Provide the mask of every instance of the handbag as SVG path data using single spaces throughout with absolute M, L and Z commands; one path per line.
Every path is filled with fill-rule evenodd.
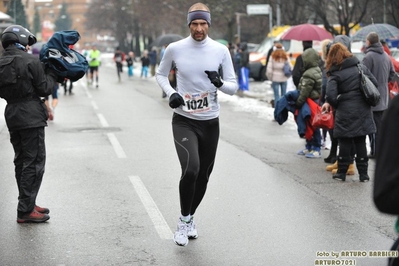
M 322 110 L 320 106 L 318 106 L 314 115 L 311 123 L 314 128 L 329 129 L 327 130 L 333 129 L 334 125 L 334 118 L 332 110 L 332 108 L 331 107 L 329 112 L 322 112 Z
M 356 65 L 358 66 L 360 77 L 360 89 L 367 103 L 371 106 L 375 106 L 379 103 L 380 99 L 380 94 L 378 90 L 371 80 L 364 73 L 362 68 L 360 64 Z
M 291 77 L 292 73 L 291 67 L 290 66 L 288 62 L 289 61 L 285 61 L 283 68 L 284 75 L 287 77 Z

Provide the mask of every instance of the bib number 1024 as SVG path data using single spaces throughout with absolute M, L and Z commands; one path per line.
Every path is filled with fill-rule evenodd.
M 191 99 L 193 100 L 188 100 L 185 102 L 188 110 L 190 111 L 193 110 L 193 111 L 195 110 L 207 108 L 209 106 L 208 102 L 208 98 L 205 98 L 201 99 L 197 99 L 199 100 Z
M 186 95 L 185 98 L 185 104 L 182 109 L 186 112 L 193 113 L 206 112 L 210 110 L 211 109 L 211 105 L 209 96 L 210 96 L 209 92 L 204 92 L 206 93 L 202 93 L 191 95 Z

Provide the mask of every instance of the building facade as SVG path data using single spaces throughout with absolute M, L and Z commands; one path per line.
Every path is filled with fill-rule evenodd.
M 69 15 L 72 22 L 72 26 L 71 30 L 75 30 L 79 32 L 81 38 L 77 45 L 82 47 L 97 41 L 97 35 L 91 31 L 86 30 L 85 25 L 86 20 L 85 15 L 86 11 L 90 4 L 91 0 L 21 0 L 25 8 L 25 13 L 29 24 L 33 29 L 35 10 L 37 9 L 40 16 L 40 20 L 42 25 L 42 32 L 36 32 L 34 33 L 38 40 L 46 42 L 51 36 L 54 31 L 56 31 L 54 22 L 59 18 L 60 11 L 63 5 L 67 5 L 67 12 Z M 5 12 L 7 11 L 9 5 L 12 4 L 13 0 L 0 0 L 0 11 Z

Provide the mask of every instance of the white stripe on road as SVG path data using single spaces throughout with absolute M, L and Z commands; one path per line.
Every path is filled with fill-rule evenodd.
M 89 99 L 93 98 L 92 97 L 91 93 L 88 91 L 87 83 L 85 82 L 81 79 L 80 82 L 81 86 L 83 87 L 86 94 Z
M 102 126 L 105 127 L 109 127 L 109 125 L 105 118 L 102 114 L 97 114 L 98 117 Z
M 156 230 L 161 239 L 172 239 L 173 234 L 171 230 L 167 224 L 163 216 L 146 188 L 138 176 L 129 176 L 129 178 L 132 183 L 146 210 L 155 227 Z
M 116 137 L 113 133 L 107 133 L 108 138 L 112 145 L 119 159 L 120 158 L 125 158 L 127 157 L 122 147 Z
M 93 100 L 92 99 L 91 103 L 94 110 L 98 110 L 99 109 L 95 101 Z

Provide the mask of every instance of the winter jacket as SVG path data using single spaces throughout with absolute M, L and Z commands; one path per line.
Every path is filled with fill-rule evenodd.
M 288 112 L 295 113 L 296 108 L 295 107 L 295 102 L 299 95 L 299 91 L 295 90 L 288 92 L 276 101 L 274 111 L 274 118 L 281 126 L 287 120 L 288 116 Z
M 150 60 L 148 56 L 143 56 L 141 57 L 142 67 L 148 67 L 150 64 Z
M 297 125 L 297 130 L 298 134 L 301 138 L 304 137 L 309 140 L 312 138 L 314 130 L 311 125 L 309 121 L 314 115 L 316 111 L 317 104 L 311 100 L 309 100 L 299 109 L 295 108 L 295 103 L 299 95 L 299 90 L 294 90 L 288 92 L 275 103 L 274 117 L 277 122 L 281 125 L 287 120 L 288 116 L 288 111 L 294 114 L 295 121 Z
M 126 62 L 128 67 L 131 66 L 133 66 L 135 59 L 133 57 L 127 56 L 126 58 Z
M 395 72 L 399 73 L 399 61 L 397 61 L 393 56 L 392 58 L 391 53 L 389 47 L 385 45 L 383 45 L 383 48 L 385 52 L 386 52 L 390 59 L 393 65 L 394 69 Z
M 80 38 L 79 32 L 72 30 L 68 31 L 63 31 L 55 32 L 49 40 L 43 47 L 40 52 L 40 60 L 47 66 L 45 67 L 51 68 L 56 71 L 58 76 L 62 78 L 59 81 L 60 83 L 66 78 L 72 81 L 76 81 L 83 77 L 86 73 L 88 69 L 88 63 L 85 57 L 81 54 L 71 48 Z M 90 57 L 92 54 L 90 52 Z
M 157 63 L 157 54 L 156 50 L 153 50 L 149 52 L 148 55 L 149 61 L 149 65 L 156 65 Z
M 0 97 L 5 99 L 8 102 L 4 113 L 7 126 L 10 131 L 39 127 L 43 127 L 47 125 L 48 114 L 47 109 L 44 103 L 40 98 L 51 94 L 56 84 L 57 76 L 53 70 L 49 69 L 44 70 L 44 64 L 42 64 L 37 56 L 30 54 L 18 49 L 14 45 L 10 45 L 5 50 L 0 58 Z
M 269 80 L 273 82 L 286 82 L 288 79 L 289 78 L 285 76 L 283 69 L 285 62 L 288 62 L 292 70 L 292 65 L 290 61 L 290 60 L 287 59 L 283 61 L 276 61 L 271 55 L 270 60 L 270 62 L 268 63 L 266 71 L 266 75 L 268 79 Z
M 395 74 L 392 63 L 389 58 L 389 56 L 385 53 L 381 43 L 380 42 L 370 45 L 366 48 L 365 55 L 362 62 L 370 71 L 378 82 L 378 89 L 380 93 L 381 97 L 380 102 L 374 107 L 372 107 L 372 111 L 382 111 L 387 109 L 388 105 L 389 97 L 388 82 L 393 79 L 394 74 Z
M 249 53 L 247 48 L 247 44 L 245 43 L 243 43 L 240 47 L 241 51 L 240 52 L 240 67 L 250 68 L 249 67 Z
M 320 57 L 316 50 L 310 48 L 305 50 L 305 51 L 302 55 L 304 73 L 303 73 L 298 86 L 298 90 L 301 92 L 296 102 L 297 109 L 299 108 L 307 101 L 307 97 L 313 100 L 319 100 L 321 94 L 322 78 L 322 74 L 321 70 L 319 66 L 320 61 Z
M 333 138 L 351 138 L 371 134 L 376 132 L 376 128 L 373 120 L 371 107 L 365 100 L 359 88 L 360 84 L 360 76 L 358 68 L 359 60 L 354 56 L 345 59 L 341 65 L 334 65 L 327 71 L 328 78 L 326 94 L 326 101 L 332 106 L 335 111 L 335 120 L 333 134 Z M 377 85 L 377 81 L 366 67 L 362 65 L 363 72 L 367 75 L 374 84 Z
M 297 56 L 294 67 L 292 72 L 292 76 L 294 84 L 298 89 L 300 78 L 301 78 L 304 71 L 303 67 L 303 63 L 302 54 L 298 56 Z M 304 46 L 304 51 L 313 47 L 310 46 L 306 46 L 305 48 Z

